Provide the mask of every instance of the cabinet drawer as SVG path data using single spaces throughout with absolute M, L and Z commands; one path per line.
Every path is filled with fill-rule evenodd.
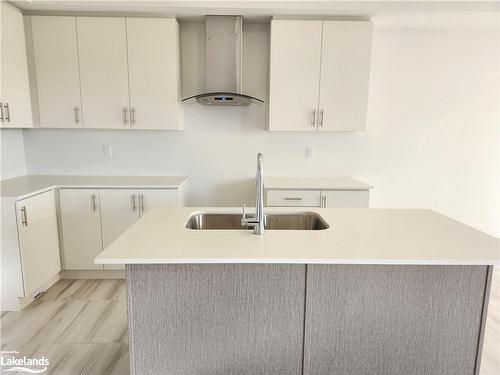
M 267 206 L 295 207 L 319 207 L 320 203 L 320 198 L 321 194 L 319 190 L 267 190 Z

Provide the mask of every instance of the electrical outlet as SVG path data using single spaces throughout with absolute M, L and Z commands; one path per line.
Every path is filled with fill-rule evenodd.
M 112 156 L 112 145 L 110 144 L 104 144 L 103 147 L 103 155 L 106 156 Z
M 314 146 L 306 146 L 306 152 L 305 156 L 306 160 L 312 160 L 314 159 L 315 149 L 314 151 Z

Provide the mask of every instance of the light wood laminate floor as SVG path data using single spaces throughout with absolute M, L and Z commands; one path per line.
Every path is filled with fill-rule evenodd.
M 73 375 L 125 375 L 129 374 L 128 338 L 127 333 L 126 292 L 126 280 L 60 280 L 40 298 L 21 312 L 5 312 L 1 314 L 1 351 L 19 351 L 15 356 L 39 357 L 44 356 L 49 359 L 48 374 Z
M 45 295 L 21 312 L 5 312 L 1 314 L 1 351 L 15 350 L 20 352 L 17 356 L 39 357 L 43 355 L 50 359 L 49 374 L 72 375 L 129 375 L 129 367 L 126 302 L 126 285 L 124 280 L 61 280 L 48 290 Z M 500 269 L 496 268 L 494 274 L 484 344 L 480 375 L 500 375 Z

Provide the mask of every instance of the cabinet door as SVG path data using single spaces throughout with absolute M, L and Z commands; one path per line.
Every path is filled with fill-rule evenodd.
M 366 121 L 371 53 L 372 23 L 357 21 L 325 21 L 323 25 L 320 96 L 319 103 L 319 131 L 357 131 L 366 129 Z
M 98 265 L 94 264 L 94 259 L 102 250 L 101 227 L 99 204 L 99 190 L 95 189 L 60 189 L 59 195 L 60 201 L 60 213 L 62 234 L 63 256 L 63 269 L 70 270 L 83 270 L 102 269 L 102 265 Z
M 11 5 L 1 2 L 1 93 L 2 115 L 3 121 L 0 121 L 2 127 L 28 128 L 33 127 L 32 113 L 27 61 L 25 35 L 23 17 L 21 13 Z
M 316 112 L 318 108 L 318 102 L 320 75 L 321 37 L 322 21 L 272 20 L 271 25 L 270 89 L 269 126 L 269 131 L 307 131 L 316 130 Z
M 40 127 L 50 127 L 69 128 L 82 127 L 80 85 L 75 17 L 41 16 L 31 16 L 31 23 L 33 38 L 33 49 L 35 64 L 40 120 Z
M 176 19 L 132 18 L 126 18 L 127 36 L 131 115 L 132 127 L 139 129 L 180 129 L 179 77 L 179 59 L 178 26 Z
M 348 190 L 326 191 L 322 190 L 321 193 L 322 200 L 321 201 L 321 206 L 328 208 L 369 208 L 369 190 Z
M 145 214 L 149 209 L 154 208 L 179 207 L 181 206 L 179 190 L 175 189 L 143 189 L 139 191 L 141 216 Z
M 103 250 L 108 246 L 134 223 L 139 219 L 139 199 L 137 190 L 123 189 L 100 189 L 101 209 L 102 228 Z M 124 269 L 124 265 L 104 265 L 104 269 Z
M 97 17 L 76 17 L 81 84 L 82 106 L 85 116 L 85 128 L 130 128 L 129 99 L 125 18 Z
M 16 202 L 16 206 L 19 240 L 24 288 L 24 296 L 29 296 L 54 276 L 61 270 L 57 218 L 54 191 L 50 191 L 45 193 Z
M 327 265 L 308 265 L 307 269 L 303 375 L 371 375 L 375 374 L 394 375 L 457 375 L 474 374 L 478 350 L 478 342 L 485 291 L 487 266 Z

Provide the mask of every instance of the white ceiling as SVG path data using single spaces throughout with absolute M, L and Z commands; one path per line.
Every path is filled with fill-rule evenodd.
M 120 14 L 134 13 L 139 14 L 172 15 L 185 20 L 195 20 L 206 14 L 239 14 L 251 19 L 265 19 L 275 15 L 282 15 L 291 16 L 295 15 L 338 16 L 353 16 L 370 17 L 397 14 L 440 12 L 500 12 L 500 1 L 355 1 L 272 1 L 262 0 L 246 1 L 242 0 L 222 1 L 201 0 L 197 1 L 186 0 L 182 1 L 139 1 L 108 0 L 78 1 L 70 1 L 16 0 L 18 1 L 9 1 L 29 14 L 42 12 L 59 13 L 69 12 L 74 13 L 89 13 L 102 12 Z

